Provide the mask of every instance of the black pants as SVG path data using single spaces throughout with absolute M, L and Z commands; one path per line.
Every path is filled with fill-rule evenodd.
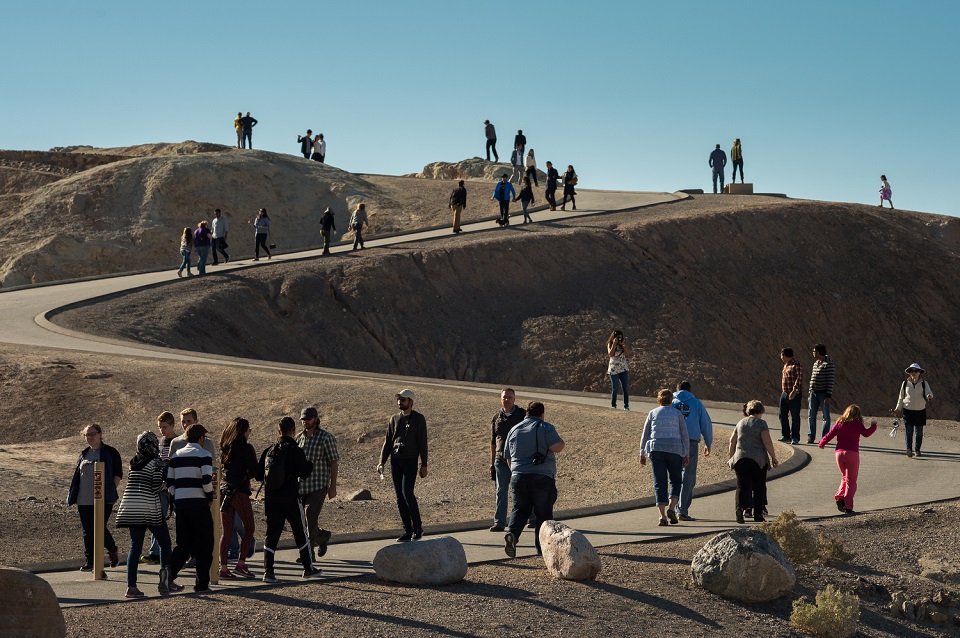
M 321 235 L 323 243 L 323 249 L 322 254 L 326 255 L 331 253 L 330 252 L 329 248 L 331 236 L 331 229 L 321 229 Z
M 552 185 L 548 182 L 545 193 L 545 198 L 551 207 L 552 208 L 556 208 L 557 205 L 555 197 L 557 186 L 556 181 Z
M 256 236 L 255 250 L 255 254 L 256 258 L 259 258 L 259 253 L 261 246 L 268 256 L 272 256 L 267 246 L 268 233 L 257 233 Z
M 736 500 L 736 506 L 743 509 L 753 508 L 755 518 L 759 517 L 767 503 L 766 484 L 767 469 L 761 467 L 752 459 L 742 458 L 733 467 L 737 477 Z
M 92 564 L 93 557 L 94 509 L 94 505 L 78 505 L 78 511 L 81 523 L 84 547 L 85 563 Z M 104 545 L 108 552 L 116 552 L 118 548 L 116 543 L 110 531 L 107 526 L 108 521 L 113 509 L 113 504 L 104 504 Z M 95 566 L 101 569 L 102 566 Z
M 205 503 L 191 505 L 176 504 L 176 546 L 172 553 L 171 564 L 171 580 L 175 579 L 189 557 L 193 556 L 196 562 L 196 580 L 195 589 L 202 590 L 209 586 L 210 570 L 212 562 L 214 545 L 213 532 L 213 521 L 209 505 Z
M 298 498 L 271 496 L 265 499 L 265 512 L 267 523 L 267 528 L 264 546 L 264 571 L 271 574 L 274 570 L 274 555 L 286 522 L 289 522 L 305 570 L 312 566 L 312 559 L 310 545 L 307 539 L 307 527 L 302 506 Z
M 916 435 L 915 446 L 913 449 L 920 453 L 923 439 L 923 429 L 926 423 L 926 409 L 920 410 L 911 410 L 903 408 L 902 412 L 905 429 L 905 435 L 906 449 L 911 451 L 911 446 Z
M 326 155 L 322 155 L 316 152 L 315 151 L 312 155 L 312 159 L 319 162 L 323 163 Z
M 569 196 L 569 199 L 572 203 L 574 209 L 576 208 L 575 195 L 575 190 L 573 185 L 564 185 L 563 198 L 562 206 L 566 205 Z
M 495 161 L 499 160 L 497 152 L 495 147 L 497 139 L 495 138 L 491 139 L 487 139 L 486 144 L 486 157 L 487 161 L 490 161 L 490 153 L 492 149 Z
M 532 166 L 526 169 L 526 176 L 532 180 L 534 186 L 538 186 L 538 182 L 536 168 Z
M 364 241 L 362 235 L 362 231 L 363 227 L 361 223 L 361 225 L 354 229 L 355 233 L 355 240 L 353 245 L 353 249 L 356 250 L 358 247 L 363 248 L 364 246 Z
M 418 469 L 418 459 L 398 459 L 391 457 L 391 465 L 392 477 L 395 489 L 399 513 L 405 531 L 409 533 L 422 533 L 422 522 L 418 502 L 414 492 Z
M 219 263 L 218 256 L 218 251 L 223 257 L 224 261 L 229 261 L 229 256 L 224 249 L 223 244 L 224 239 L 220 238 L 212 238 L 211 243 L 213 259 L 213 264 L 216 265 Z
M 735 183 L 736 180 L 737 170 L 739 166 L 741 182 L 744 180 L 743 173 L 743 160 L 741 159 L 732 161 L 733 167 L 733 176 L 730 183 Z
M 539 532 L 543 521 L 552 520 L 553 516 L 553 507 L 557 499 L 557 493 L 555 479 L 546 475 L 530 474 L 513 474 L 511 478 L 511 494 L 513 502 L 513 507 L 509 522 L 509 530 L 517 541 L 528 519 L 536 519 L 535 542 L 537 553 L 541 553 L 539 538 Z
M 794 441 L 799 441 L 800 437 L 800 424 L 801 398 L 799 394 L 793 399 L 790 399 L 788 393 L 782 393 L 779 404 L 779 412 L 778 414 L 781 425 L 782 435 L 785 438 L 790 438 Z
M 509 225 L 509 199 L 502 199 L 498 200 L 500 209 L 500 215 L 501 225 Z

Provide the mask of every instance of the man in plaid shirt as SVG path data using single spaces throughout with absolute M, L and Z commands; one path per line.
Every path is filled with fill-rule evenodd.
M 336 495 L 339 456 L 335 437 L 329 432 L 319 427 L 319 414 L 313 406 L 302 409 L 300 418 L 303 429 L 296 438 L 297 444 L 303 449 L 306 459 L 313 463 L 313 471 L 307 478 L 300 480 L 299 491 L 305 510 L 311 547 L 318 548 L 318 557 L 324 556 L 332 533 L 319 527 L 318 520 L 324 501 L 328 497 L 332 500 Z
M 781 359 L 783 364 L 781 388 L 782 392 L 779 403 L 779 416 L 782 432 L 781 442 L 791 442 L 796 445 L 800 443 L 800 422 L 801 396 L 803 388 L 803 369 L 799 361 L 794 358 L 793 348 L 783 348 L 781 352 Z M 792 421 L 792 428 L 788 418 L 788 414 Z

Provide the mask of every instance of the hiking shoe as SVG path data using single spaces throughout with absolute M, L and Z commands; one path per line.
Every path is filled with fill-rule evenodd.
M 853 515 L 857 513 L 853 510 L 851 509 L 845 509 L 845 514 L 848 515 Z
M 413 535 L 412 532 L 405 532 L 404 534 L 397 538 L 397 542 L 406 542 L 411 541 Z
M 629 406 L 624 406 L 624 411 L 630 411 L 630 410 Z
M 317 577 L 322 575 L 322 569 L 315 567 L 311 567 L 303 571 L 303 578 L 308 578 Z
M 141 556 L 140 562 L 144 564 L 156 565 L 160 563 L 160 560 L 158 555 L 149 554 Z
M 753 512 L 752 508 L 744 508 L 743 511 L 744 516 L 750 518 L 748 517 L 752 517 L 752 512 Z
M 504 550 L 506 555 L 511 558 L 516 558 L 516 540 L 513 534 L 508 532 L 505 536 L 505 543 Z
M 255 574 L 249 570 L 245 564 L 238 564 L 234 569 L 234 575 L 237 576 L 249 579 L 255 578 Z
M 798 439 L 792 439 L 792 444 L 795 445 L 799 445 L 800 443 L 800 439 L 796 438 Z
M 109 566 L 112 568 L 116 567 L 120 561 L 119 557 L 118 550 L 114 550 L 109 552 Z
M 261 580 L 266 583 L 274 584 L 279 582 L 274 573 L 270 572 L 265 572 Z
M 667 519 L 665 518 L 660 518 L 658 524 L 658 526 L 668 526 L 669 524 Z
M 921 457 L 921 453 L 918 449 L 916 452 L 915 450 L 914 456 L 919 457 Z
M 80 571 L 85 572 L 91 572 L 93 571 L 93 567 L 92 563 L 86 562 L 88 563 L 84 563 L 80 568 Z
M 495 524 L 489 528 L 489 531 L 494 532 L 504 532 L 505 528 L 499 524 Z
M 741 508 L 737 507 L 736 510 L 736 520 L 738 524 L 743 524 L 745 523 L 744 514 L 744 510 Z
M 224 579 L 235 579 L 236 577 L 230 570 L 222 567 L 219 571 L 219 578 Z
M 414 540 L 418 540 L 422 539 L 423 535 L 423 530 L 418 530 L 413 533 L 412 538 Z
M 914 455 L 913 451 L 912 450 L 908 450 L 907 449 L 906 454 L 908 458 L 912 458 Z
M 806 441 L 808 445 L 809 444 L 813 444 L 815 440 L 813 436 L 808 436 Z
M 318 557 L 323 557 L 327 553 L 328 545 L 332 535 L 329 531 L 325 530 L 321 530 L 320 533 L 319 544 L 318 542 L 317 553 Z
M 142 591 L 135 587 L 131 587 L 127 589 L 125 594 L 125 598 L 132 599 L 145 598 L 146 596 Z
M 696 521 L 697 519 L 688 515 L 684 514 L 678 514 L 678 517 L 680 521 L 684 521 L 688 522 L 692 521 Z
M 668 509 L 667 511 L 667 515 L 670 524 L 678 524 L 678 521 L 676 513 L 673 509 Z
M 842 512 L 846 509 L 844 501 L 841 497 L 836 499 L 836 504 L 838 511 Z

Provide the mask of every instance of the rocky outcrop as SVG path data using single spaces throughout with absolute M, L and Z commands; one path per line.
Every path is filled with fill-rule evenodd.
M 461 581 L 467 575 L 468 567 L 465 551 L 459 541 L 452 537 L 443 536 L 438 538 L 388 545 L 378 551 L 372 563 L 378 579 L 412 585 L 447 585 Z
M 4 603 L 3 628 L 6 635 L 22 638 L 51 638 L 64 636 L 66 632 L 65 621 L 55 593 L 49 583 L 38 576 L 16 568 L 0 566 L 0 598 Z
M 545 564 L 549 572 L 556 577 L 568 580 L 594 580 L 601 570 L 601 560 L 595 549 L 582 533 L 558 521 L 550 520 L 543 522 L 540 529 L 539 538 Z
M 509 162 L 493 163 L 479 157 L 475 157 L 458 162 L 436 162 L 426 165 L 420 173 L 413 175 L 420 178 L 446 180 L 474 180 L 495 181 L 504 173 L 511 177 L 512 168 Z M 539 182 L 543 183 L 546 178 L 545 173 L 539 169 L 539 162 L 537 173 Z
M 691 568 L 694 583 L 701 587 L 721 596 L 749 603 L 766 602 L 780 597 L 791 591 L 796 581 L 794 570 L 776 542 L 764 533 L 749 529 L 737 529 L 722 533 L 712 538 L 694 557 Z

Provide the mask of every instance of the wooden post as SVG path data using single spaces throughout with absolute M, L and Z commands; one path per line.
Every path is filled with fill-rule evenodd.
M 215 468 L 212 475 L 212 487 L 214 497 L 210 505 L 213 522 L 213 557 L 210 568 L 210 583 L 215 584 L 219 583 L 220 557 L 219 544 L 221 533 L 220 504 L 219 475 L 219 469 Z
M 103 485 L 105 464 L 101 462 L 95 462 L 93 475 L 94 479 L 93 510 L 93 556 L 92 560 L 93 570 L 93 579 L 97 580 L 106 578 L 104 570 L 104 514 L 105 510 Z

